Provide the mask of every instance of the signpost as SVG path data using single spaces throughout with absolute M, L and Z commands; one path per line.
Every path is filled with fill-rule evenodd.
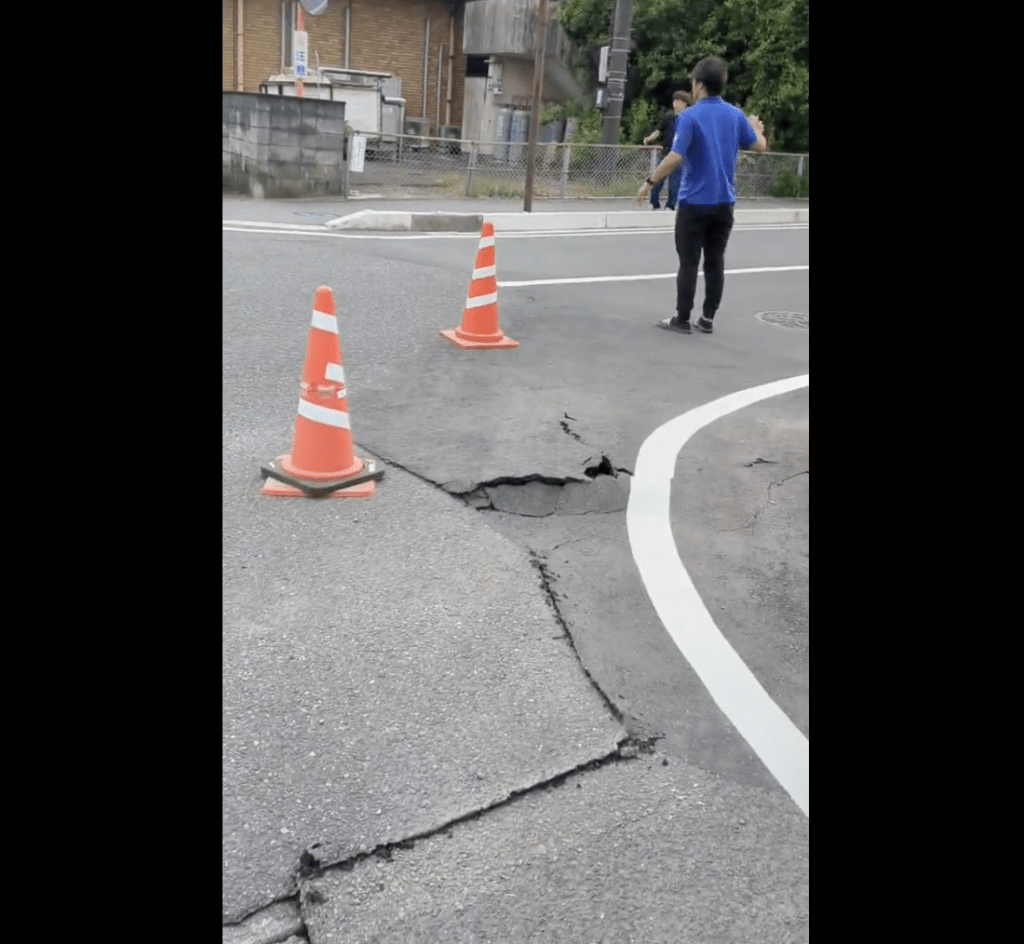
M 363 173 L 364 167 L 366 144 L 367 139 L 365 135 L 353 135 L 351 140 L 350 163 L 350 173 Z
M 301 6 L 297 10 L 297 29 L 293 34 L 293 62 L 296 80 L 295 84 L 297 97 L 303 97 L 303 80 L 307 77 L 308 55 L 308 35 L 304 30 L 304 23 L 303 12 Z

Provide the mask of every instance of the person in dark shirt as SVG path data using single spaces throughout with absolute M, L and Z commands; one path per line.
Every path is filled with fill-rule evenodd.
M 644 146 L 660 138 L 662 145 L 662 158 L 668 155 L 674 139 L 675 126 L 678 116 L 687 106 L 691 100 L 690 94 L 684 91 L 676 91 L 673 96 L 672 111 L 666 114 L 658 128 L 643 139 Z M 674 210 L 684 167 L 680 166 L 670 177 L 669 186 L 666 202 L 666 209 Z M 660 181 L 652 191 L 650 197 L 652 209 L 660 209 L 660 194 L 665 181 Z

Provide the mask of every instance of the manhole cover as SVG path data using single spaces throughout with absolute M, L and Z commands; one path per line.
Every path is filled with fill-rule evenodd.
M 756 318 L 764 323 L 776 326 L 809 330 L 809 315 L 804 313 L 785 311 L 767 311 L 756 313 Z
M 314 211 L 310 212 L 297 212 L 296 215 L 310 219 L 327 221 L 334 218 L 338 215 L 325 211 Z

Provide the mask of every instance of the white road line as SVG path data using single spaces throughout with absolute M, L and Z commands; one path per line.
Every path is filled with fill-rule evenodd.
M 337 232 L 316 228 L 292 228 L 291 224 L 279 224 L 267 223 L 238 225 L 225 220 L 221 231 L 229 232 L 289 236 L 314 236 L 345 239 L 384 240 L 417 240 L 462 239 L 479 240 L 479 233 L 439 233 L 417 234 L 400 233 L 390 234 L 369 234 L 363 231 L 351 232 Z M 499 241 L 518 239 L 579 237 L 648 236 L 672 237 L 673 229 L 667 227 L 652 229 L 622 229 L 527 231 L 500 234 Z M 768 225 L 740 225 L 733 228 L 732 232 L 773 232 L 785 230 L 809 230 L 809 224 L 781 224 L 776 226 Z
M 631 549 L 647 593 L 666 630 L 706 687 L 712 698 L 803 812 L 809 819 L 809 741 L 770 697 L 718 629 L 681 562 L 671 528 L 670 515 L 671 482 L 679 451 L 696 432 L 715 420 L 759 401 L 809 386 L 809 374 L 737 392 L 678 416 L 655 430 L 641 445 L 630 487 L 626 518 Z
M 507 288 L 592 283 L 673 279 L 677 278 L 677 272 L 653 274 L 582 277 L 555 279 L 514 281 L 498 281 L 498 286 Z M 726 270 L 725 275 L 756 274 L 809 270 L 809 265 L 746 268 Z M 697 275 L 704 274 L 702 269 Z
M 226 220 L 221 222 L 224 227 L 243 227 L 247 228 L 258 227 L 269 227 L 296 231 L 317 232 L 322 229 L 322 224 L 305 224 L 271 223 L 258 221 L 230 220 Z

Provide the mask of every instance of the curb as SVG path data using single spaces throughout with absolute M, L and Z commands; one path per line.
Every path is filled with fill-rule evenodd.
M 588 229 L 640 229 L 663 228 L 667 230 L 674 226 L 675 214 L 635 210 L 603 212 L 474 213 L 380 211 L 365 209 L 328 221 L 325 225 L 329 229 L 425 232 L 474 232 L 479 230 L 485 220 L 494 224 L 496 229 L 507 232 Z M 809 223 L 809 209 L 795 209 L 735 210 L 736 224 L 778 224 Z

